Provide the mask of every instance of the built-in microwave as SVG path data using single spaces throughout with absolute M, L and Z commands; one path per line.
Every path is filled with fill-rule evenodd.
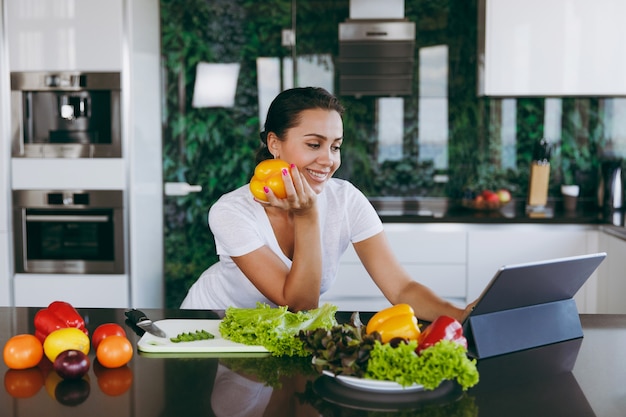
M 117 158 L 122 157 L 121 132 L 121 84 L 120 73 L 110 72 L 67 72 L 11 72 L 12 150 L 12 157 L 41 158 Z
M 13 195 L 15 272 L 20 273 L 111 274 L 123 274 L 125 270 L 124 259 L 124 217 L 123 190 L 14 190 Z

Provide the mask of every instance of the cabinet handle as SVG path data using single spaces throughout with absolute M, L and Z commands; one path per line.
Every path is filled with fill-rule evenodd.
M 185 182 L 166 182 L 165 185 L 164 192 L 166 196 L 185 196 L 191 193 L 199 192 L 203 189 L 201 185 L 191 185 Z

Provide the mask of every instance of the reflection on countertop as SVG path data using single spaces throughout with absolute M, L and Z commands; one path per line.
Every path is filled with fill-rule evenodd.
M 462 206 L 460 201 L 451 200 L 446 198 L 426 197 L 370 197 L 369 199 L 383 221 L 390 223 L 430 223 L 434 222 L 445 223 L 537 223 L 560 224 L 612 225 L 623 229 L 625 217 L 623 210 L 606 214 L 599 210 L 594 200 L 579 200 L 575 211 L 565 211 L 562 199 L 549 199 L 545 210 L 530 212 L 526 210 L 526 201 L 522 199 L 515 199 L 500 209 L 487 211 L 475 210 Z

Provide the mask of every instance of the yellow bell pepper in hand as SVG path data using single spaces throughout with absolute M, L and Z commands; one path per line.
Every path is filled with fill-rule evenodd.
M 280 159 L 269 159 L 261 162 L 256 166 L 253 177 L 251 179 L 249 186 L 252 193 L 258 200 L 264 201 L 268 201 L 264 188 L 265 187 L 269 187 L 277 198 L 282 199 L 286 197 L 286 191 L 282 176 L 285 169 L 289 174 L 290 170 L 290 164 Z
M 382 343 L 386 343 L 395 338 L 400 338 L 408 340 L 417 340 L 420 333 L 418 325 L 417 319 L 411 306 L 407 304 L 398 304 L 382 310 L 372 316 L 366 327 L 366 333 L 369 334 L 376 332 L 380 333 Z

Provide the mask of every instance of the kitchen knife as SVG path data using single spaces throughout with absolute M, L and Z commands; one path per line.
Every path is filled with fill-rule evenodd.
M 130 322 L 140 328 L 158 337 L 166 338 L 167 336 L 165 332 L 157 326 L 149 319 L 147 318 L 146 314 L 139 310 L 135 309 L 132 309 L 125 312 L 125 314 Z

